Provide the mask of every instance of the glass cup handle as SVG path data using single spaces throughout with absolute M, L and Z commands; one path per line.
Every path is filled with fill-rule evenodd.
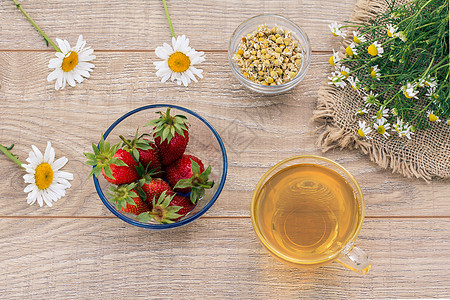
M 344 249 L 338 257 L 337 261 L 348 268 L 360 274 L 366 274 L 370 269 L 372 265 L 370 259 L 364 251 L 357 247 L 351 245 L 348 249 Z

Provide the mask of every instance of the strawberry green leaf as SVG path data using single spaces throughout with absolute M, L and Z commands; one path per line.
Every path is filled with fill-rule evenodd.
M 112 173 L 112 171 L 109 165 L 108 165 L 103 168 L 103 169 L 106 176 L 114 180 L 115 179 Z
M 152 217 L 148 212 L 144 212 L 140 214 L 136 217 L 138 221 L 145 223 L 150 221 L 152 218 Z
M 191 159 L 190 158 L 191 162 L 191 166 L 192 172 L 194 175 L 200 174 L 200 167 L 198 163 Z
M 192 181 L 189 177 L 189 179 L 181 179 L 177 182 L 173 188 L 174 189 L 180 188 L 180 189 L 184 188 L 188 188 L 192 186 Z

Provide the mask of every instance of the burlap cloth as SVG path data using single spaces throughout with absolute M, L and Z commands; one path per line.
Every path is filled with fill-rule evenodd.
M 375 113 L 375 109 L 371 109 L 370 113 L 363 116 L 355 116 L 356 109 L 361 108 L 364 102 L 362 93 L 352 89 L 350 83 L 344 88 L 336 87 L 325 82 L 319 91 L 318 104 L 313 114 L 313 120 L 324 123 L 323 130 L 318 140 L 318 145 L 325 152 L 336 147 L 340 148 L 359 149 L 364 153 L 368 155 L 370 159 L 382 167 L 392 169 L 393 173 L 399 173 L 407 177 L 416 177 L 428 181 L 434 178 L 450 179 L 450 126 L 443 120 L 439 123 L 433 122 L 432 127 L 426 130 L 417 130 L 410 140 L 403 138 L 399 138 L 395 132 L 389 131 L 391 135 L 388 139 L 378 134 L 372 134 L 373 139 L 369 140 L 360 137 L 357 133 L 359 127 L 358 120 L 365 121 L 370 124 L 371 118 Z M 359 0 L 351 17 L 351 21 L 364 21 L 380 12 L 386 11 L 387 7 L 385 0 L 370 1 L 366 0 Z M 347 38 L 343 41 L 340 51 L 340 56 L 345 58 L 345 47 L 351 43 L 353 37 L 351 28 L 347 29 Z M 407 1 L 397 1 L 405 3 Z

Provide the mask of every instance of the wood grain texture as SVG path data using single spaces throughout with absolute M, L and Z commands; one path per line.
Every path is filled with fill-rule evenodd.
M 60 0 L 50 1 L 20 0 L 23 7 L 51 39 L 60 38 L 75 43 L 79 34 L 83 34 L 87 41 L 94 49 L 111 50 L 152 50 L 171 39 L 169 27 L 160 1 L 118 0 L 102 0 L 90 1 L 86 0 L 70 1 Z M 194 48 L 210 50 L 227 50 L 230 37 L 238 25 L 253 16 L 265 13 L 282 14 L 304 28 L 311 38 L 313 50 L 331 51 L 330 45 L 338 45 L 338 39 L 332 38 L 327 25 L 335 20 L 340 22 L 348 18 L 356 0 L 344 0 L 339 2 L 339 10 L 331 9 L 337 5 L 332 0 L 320 1 L 307 1 L 301 0 L 283 1 L 279 0 L 269 1 L 233 0 L 229 1 L 215 0 L 202 1 L 198 0 L 171 1 L 167 2 L 176 35 L 186 34 L 191 40 Z M 44 41 L 24 17 L 11 0 L 0 0 L 1 32 L 0 49 L 47 49 Z
M 74 88 L 57 91 L 46 81 L 48 60 L 55 55 L 10 0 L 0 0 L 0 144 L 16 143 L 15 152 L 25 160 L 32 144 L 42 149 L 51 140 L 58 157 L 64 155 L 70 160 L 65 169 L 74 174 L 73 187 L 53 208 L 29 206 L 25 202 L 23 172 L 1 155 L 0 202 L 0 254 L 2 258 L 0 293 L 4 299 L 115 299 L 142 298 L 176 299 L 193 297 L 229 299 L 341 299 L 450 297 L 450 274 L 447 267 L 450 262 L 450 200 L 448 182 L 433 181 L 429 184 L 390 173 L 379 168 L 358 151 L 333 150 L 324 154 L 315 146 L 318 125 L 309 121 L 316 104 L 317 91 L 330 72 L 327 62 L 331 48 L 339 48 L 340 39 L 331 37 L 327 24 L 348 19 L 356 0 L 333 1 L 279 0 L 272 1 L 167 0 L 177 34 L 187 34 L 196 50 L 206 50 L 205 78 L 187 88 L 161 83 L 155 75 L 153 49 L 170 40 L 170 34 L 160 1 L 22 0 L 22 5 L 51 38 L 65 38 L 73 44 L 80 33 L 96 51 L 95 69 L 90 79 Z M 117 219 L 103 206 L 96 193 L 83 155 L 112 122 L 129 110 L 145 105 L 164 102 L 180 105 L 194 110 L 207 119 L 221 135 L 227 148 L 229 164 L 227 183 L 218 200 L 205 216 L 189 226 L 172 231 L 152 232 L 136 228 Z M 367 217 L 357 242 L 372 258 L 374 266 L 367 276 L 358 276 L 335 262 L 317 269 L 295 269 L 277 262 L 259 244 L 251 226 L 249 209 L 252 192 L 261 175 L 279 160 L 298 154 L 318 154 L 333 159 L 347 168 L 358 180 L 365 196 Z M 303 27 L 311 39 L 314 56 L 309 72 L 300 85 L 290 92 L 271 97 L 260 96 L 243 88 L 230 72 L 227 59 L 228 40 L 237 25 L 249 17 L 262 13 L 280 13 Z
M 32 143 L 44 149 L 47 140 L 51 141 L 59 155 L 64 155 L 69 158 L 67 169 L 75 174 L 73 185 L 65 198 L 53 208 L 36 209 L 27 205 L 24 200 L 22 171 L 4 157 L 0 157 L 11 176 L 6 180 L 0 181 L 0 197 L 12 205 L 0 206 L 0 215 L 57 215 L 68 216 L 77 215 L 103 216 L 109 214 L 97 197 L 91 181 L 86 179 L 90 171 L 81 152 L 90 151 L 90 143 L 98 141 L 100 135 L 115 120 L 126 112 L 143 105 L 168 102 L 191 108 L 206 118 L 220 133 L 227 148 L 229 163 L 229 174 L 224 192 L 208 214 L 215 216 L 248 216 L 251 194 L 259 178 L 276 162 L 291 156 L 301 154 L 318 154 L 331 158 L 345 166 L 358 180 L 365 196 L 368 216 L 450 216 L 450 203 L 448 196 L 448 183 L 435 181 L 430 184 L 392 174 L 368 161 L 367 157 L 356 151 L 331 151 L 324 154 L 314 145 L 318 135 L 313 132 L 320 125 L 309 121 L 312 111 L 315 107 L 318 88 L 327 75 L 327 54 L 314 54 L 310 70 L 302 83 L 290 92 L 275 97 L 264 97 L 246 90 L 238 83 L 229 70 L 226 53 L 208 53 L 208 59 L 204 64 L 205 78 L 185 89 L 171 84 L 163 84 L 155 77 L 153 67 L 148 63 L 156 59 L 153 53 L 101 53 L 96 60 L 96 67 L 90 79 L 75 88 L 54 92 L 52 84 L 45 82 L 48 71 L 46 64 L 52 53 L 18 52 L 0 52 L 0 69 L 5 70 L 0 76 L 0 109 L 4 112 L 0 116 L 0 142 L 6 144 L 13 142 L 17 144 L 16 153 L 26 158 Z
M 365 277 L 355 274 L 335 262 L 319 268 L 298 269 L 282 264 L 270 256 L 257 240 L 248 217 L 231 220 L 202 218 L 194 224 L 175 231 L 154 232 L 138 229 L 114 219 L 88 220 L 84 219 L 64 220 L 59 219 L 13 220 L 0 220 L 0 227 L 10 229 L 0 231 L 2 266 L 0 270 L 0 292 L 10 299 L 37 299 L 98 298 L 103 299 L 154 298 L 174 299 L 200 297 L 223 299 L 292 299 L 296 298 L 351 299 L 370 299 L 438 297 L 445 298 L 450 297 L 448 265 L 450 261 L 450 240 L 441 238 L 450 234 L 450 220 L 431 221 L 426 219 L 408 220 L 393 220 L 387 219 L 367 220 L 358 240 L 360 247 L 364 248 L 374 261 L 373 269 Z

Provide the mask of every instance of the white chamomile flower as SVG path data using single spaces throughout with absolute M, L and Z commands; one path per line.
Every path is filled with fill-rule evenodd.
M 376 41 L 368 47 L 368 53 L 373 56 L 377 56 L 382 57 L 383 52 L 384 54 L 384 50 L 381 45 Z
M 369 127 L 371 126 L 366 126 L 366 122 L 364 121 L 358 121 L 359 124 L 358 135 L 362 137 L 366 137 L 368 139 L 372 139 L 369 135 L 368 137 L 369 133 L 373 130 Z
M 336 21 L 327 26 L 329 27 L 331 31 L 334 36 L 340 36 L 344 37 L 346 36 L 346 32 L 343 30 L 341 30 L 342 25 L 341 24 L 337 24 L 337 22 Z
M 419 80 L 418 86 L 421 87 L 425 87 L 433 88 L 437 86 L 437 82 L 436 78 L 432 77 L 429 74 L 426 78 Z
M 172 36 L 172 46 L 166 43 L 161 46 L 156 48 L 155 53 L 162 61 L 153 62 L 157 70 L 156 75 L 161 78 L 161 82 L 165 82 L 170 79 L 172 81 L 176 80 L 178 85 L 188 86 L 191 81 L 197 82 L 198 81 L 196 77 L 203 78 L 201 69 L 197 69 L 194 65 L 201 63 L 205 60 L 204 52 L 199 52 L 189 46 L 189 39 L 183 35 L 176 38 Z
M 397 37 L 400 35 L 397 33 L 398 27 L 396 26 L 394 26 L 390 24 L 388 24 L 387 27 L 387 35 L 392 38 L 393 37 Z
M 346 85 L 344 76 L 338 72 L 332 72 L 331 75 L 332 76 L 327 78 L 330 79 L 330 83 L 329 81 L 328 84 L 333 84 L 338 87 L 344 88 Z
M 345 52 L 346 50 L 346 55 L 349 57 L 353 57 L 358 55 L 357 48 L 356 50 L 356 46 L 353 42 L 346 48 Z
M 438 116 L 436 116 L 433 110 L 428 110 L 427 112 L 427 116 L 429 120 L 429 121 L 434 122 L 441 122 L 441 121 Z
M 347 79 L 348 81 L 351 85 L 354 90 L 358 90 L 360 87 L 360 81 L 357 77 L 353 77 L 351 76 Z
M 40 206 L 42 207 L 44 203 L 51 207 L 53 202 L 55 202 L 65 195 L 66 191 L 64 191 L 72 185 L 68 182 L 73 179 L 73 174 L 59 170 L 67 163 L 68 159 L 65 156 L 55 160 L 55 150 L 51 147 L 51 143 L 48 142 L 44 155 L 36 146 L 32 145 L 32 151 L 30 151 L 29 156 L 26 160 L 29 164 L 22 164 L 28 174 L 23 176 L 25 183 L 30 184 L 24 188 L 24 192 L 28 193 L 27 199 L 27 203 L 31 205 L 37 201 Z
M 330 65 L 338 67 L 340 66 L 340 60 L 341 60 L 339 56 L 338 52 L 336 52 L 333 48 L 333 55 L 329 58 L 328 62 L 329 60 Z
M 367 42 L 366 41 L 365 35 L 360 35 L 359 29 L 358 31 L 353 31 L 353 41 L 358 44 L 361 43 Z
M 439 98 L 439 96 L 436 92 L 436 86 L 432 87 L 431 87 L 427 89 L 427 93 L 425 95 L 430 98 L 435 100 Z
M 397 116 L 397 121 L 393 126 L 392 131 L 397 132 L 400 138 L 401 137 L 406 137 L 409 139 L 411 139 L 411 135 L 415 134 L 411 132 L 411 126 L 403 123 L 403 120 L 398 117 Z
M 389 128 L 390 130 L 390 125 L 386 120 L 378 119 L 377 118 L 376 124 L 375 122 L 373 126 L 374 128 L 380 135 L 382 135 L 387 139 L 390 135 L 387 131 Z
M 340 73 L 343 77 L 344 79 L 348 79 L 350 71 L 350 69 L 348 67 L 342 66 L 340 68 Z
M 379 70 L 378 65 L 376 65 L 371 67 L 370 68 L 370 72 L 369 72 L 371 77 L 376 79 L 379 80 L 380 80 L 381 73 L 380 72 L 380 68 Z
M 363 115 L 368 113 L 368 110 L 367 109 L 363 107 L 363 108 L 358 109 L 355 114 L 356 115 L 362 116 Z
M 405 97 L 409 99 L 414 98 L 418 99 L 417 94 L 420 92 L 416 90 L 416 85 L 408 82 L 406 86 L 402 86 L 401 90 L 402 90 L 405 96 Z
M 363 97 L 363 98 L 365 102 L 365 106 L 367 106 L 367 107 L 375 104 L 377 100 L 376 99 L 378 96 L 378 94 L 373 94 L 373 93 L 371 90 L 370 93 L 367 95 Z
M 389 109 L 384 106 L 380 106 L 380 107 L 375 116 L 372 116 L 373 119 L 382 120 L 380 121 L 386 122 L 388 117 L 389 117 Z
M 56 58 L 50 59 L 48 67 L 55 70 L 50 73 L 47 78 L 48 82 L 55 80 L 55 90 L 64 89 L 66 83 L 73 87 L 76 85 L 76 82 L 80 83 L 84 81 L 84 79 L 90 77 L 90 73 L 95 66 L 89 62 L 97 57 L 93 54 L 94 50 L 90 47 L 86 47 L 86 41 L 84 41 L 82 35 L 80 35 L 76 44 L 75 47 L 71 47 L 67 40 L 56 39 L 58 46 L 61 52 L 55 52 Z

